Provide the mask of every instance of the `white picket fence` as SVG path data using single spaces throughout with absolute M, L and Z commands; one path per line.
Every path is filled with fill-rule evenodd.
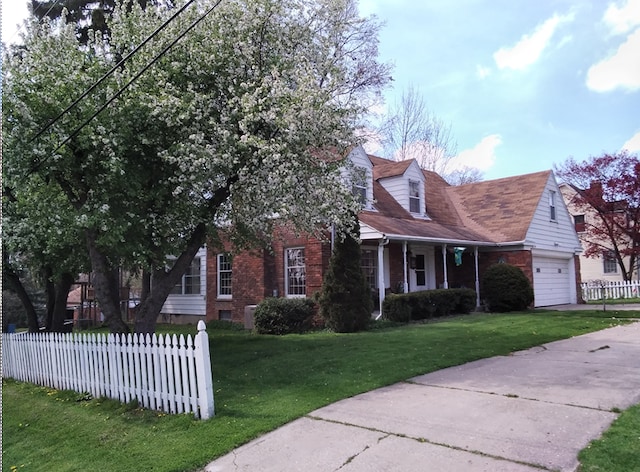
M 582 296 L 585 301 L 600 300 L 603 298 L 610 299 L 621 299 L 636 298 L 640 297 L 640 281 L 634 281 L 628 282 L 620 281 L 591 281 L 581 283 L 582 292 Z
M 197 335 L 187 337 L 128 334 L 124 335 L 108 335 L 65 333 L 32 333 L 2 334 L 2 376 L 54 388 L 89 393 L 94 397 L 107 397 L 127 403 L 135 399 L 144 407 L 169 413 L 194 413 L 197 418 L 206 419 L 214 416 L 214 401 L 208 338 L 205 322 L 199 321 Z

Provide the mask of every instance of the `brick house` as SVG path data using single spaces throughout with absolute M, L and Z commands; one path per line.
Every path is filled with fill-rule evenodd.
M 520 267 L 533 283 L 536 307 L 578 302 L 580 275 L 579 256 L 581 245 L 552 172 L 548 171 L 458 186 L 450 186 L 438 174 L 420 169 L 415 159 L 397 162 L 365 154 L 363 147 L 357 147 L 348 156 L 354 166 L 348 177 L 354 193 L 361 199 L 363 207 L 359 215 L 362 246 L 362 266 L 378 308 L 387 293 L 458 287 L 474 288 L 478 294 L 477 304 L 481 306 L 482 294 L 480 282 L 483 271 L 493 263 L 506 262 Z M 331 252 L 331 243 L 282 233 L 274 242 L 272 251 L 262 250 L 238 254 L 231 258 L 224 252 L 206 251 L 206 306 L 200 315 L 210 319 L 243 321 L 245 308 L 256 304 L 266 297 L 309 297 L 320 290 Z

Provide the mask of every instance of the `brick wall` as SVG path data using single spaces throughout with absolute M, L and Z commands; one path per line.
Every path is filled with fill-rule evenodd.
M 232 265 L 232 299 L 217 299 L 217 255 L 219 251 L 207 251 L 207 320 L 220 319 L 220 311 L 230 312 L 232 321 L 243 322 L 245 306 L 257 304 L 265 298 L 271 296 L 285 297 L 285 252 L 287 248 L 304 247 L 305 251 L 306 281 L 306 296 L 310 297 L 321 289 L 323 276 L 327 268 L 331 251 L 330 244 L 309 236 L 297 236 L 282 229 L 272 243 L 272 250 L 263 250 L 244 251 L 233 256 Z

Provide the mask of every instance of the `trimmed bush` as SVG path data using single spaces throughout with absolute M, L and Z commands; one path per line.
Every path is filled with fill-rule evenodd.
M 267 334 L 282 335 L 292 333 L 301 333 L 309 329 L 314 313 L 315 304 L 311 299 L 303 298 L 288 299 L 286 298 L 267 298 L 258 305 L 255 312 L 254 321 L 255 331 L 259 334 Z
M 383 314 L 384 318 L 392 321 L 405 322 L 412 320 L 420 320 L 447 316 L 453 314 L 464 314 L 469 313 L 476 307 L 476 291 L 469 289 L 439 289 L 399 294 L 392 294 L 386 297 L 383 303 Z
M 525 310 L 530 306 L 534 299 L 534 294 L 533 289 L 529 280 L 521 269 L 515 266 L 508 264 L 494 264 L 485 271 L 482 281 L 482 294 L 489 311 L 496 312 L 504 312 Z
M 397 322 L 410 322 L 412 314 L 412 309 L 408 295 L 400 294 L 391 294 L 386 296 L 383 302 L 383 315 L 384 319 Z

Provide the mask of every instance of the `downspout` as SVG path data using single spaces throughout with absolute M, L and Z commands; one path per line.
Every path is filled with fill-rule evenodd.
M 380 306 L 379 314 L 376 319 L 382 318 L 383 313 L 382 308 L 385 295 L 384 270 L 384 248 L 389 242 L 388 238 L 385 236 L 379 241 L 378 252 L 378 283 L 379 308 Z
M 480 291 L 479 274 L 478 251 L 478 247 L 474 246 L 475 269 L 475 279 L 476 301 L 476 309 L 477 311 L 480 307 Z
M 403 293 L 407 293 L 409 292 L 408 281 L 407 272 L 408 274 L 407 254 L 408 250 L 408 245 L 407 241 L 403 241 L 403 276 L 404 278 Z
M 448 283 L 447 264 L 447 260 L 446 253 L 447 245 L 443 243 L 442 247 L 443 265 L 444 279 L 443 286 L 444 290 L 449 288 Z

